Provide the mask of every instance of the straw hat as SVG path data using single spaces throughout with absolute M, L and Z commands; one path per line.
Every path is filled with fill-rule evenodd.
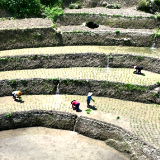
M 21 91 L 18 91 L 17 95 L 20 96 L 22 95 Z
M 92 92 L 90 92 L 89 91 L 88 96 L 92 96 Z

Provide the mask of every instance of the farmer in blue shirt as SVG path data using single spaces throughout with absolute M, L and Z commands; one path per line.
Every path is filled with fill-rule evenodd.
M 87 98 L 87 106 L 89 109 L 90 103 L 91 99 L 94 103 L 95 99 L 94 101 L 91 96 L 92 96 L 92 92 L 89 92 Z

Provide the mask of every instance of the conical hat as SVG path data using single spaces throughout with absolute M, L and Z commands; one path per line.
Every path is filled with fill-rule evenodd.
M 90 92 L 89 91 L 88 96 L 92 96 L 92 92 Z

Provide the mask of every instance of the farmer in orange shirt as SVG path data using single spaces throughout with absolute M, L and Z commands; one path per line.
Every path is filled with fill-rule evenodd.
M 14 100 L 16 100 L 16 98 L 19 98 L 20 99 L 21 94 L 22 96 L 22 92 L 20 91 L 13 91 L 12 94 Z

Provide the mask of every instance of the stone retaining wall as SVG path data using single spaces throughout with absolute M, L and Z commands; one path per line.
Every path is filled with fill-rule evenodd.
M 92 21 L 90 22 L 94 22 L 100 25 L 103 25 L 108 26 L 112 28 L 123 28 L 128 29 L 126 28 L 135 29 L 151 29 L 158 28 L 160 23 L 160 21 L 159 19 L 155 19 L 153 15 L 153 17 L 144 17 L 138 16 L 133 17 L 118 15 L 114 15 L 98 14 L 80 13 L 65 13 L 62 15 L 57 17 L 56 24 L 58 26 L 63 26 L 72 25 L 77 26 L 75 25 L 80 25 L 85 22 Z
M 111 30 L 113 31 L 101 31 L 93 32 L 81 31 L 63 32 L 62 36 L 63 40 L 63 44 L 66 46 L 79 45 L 94 45 L 113 46 L 119 46 L 117 45 L 126 46 L 145 47 L 151 47 L 153 42 L 152 35 L 151 33 L 131 32 L 120 31 L 120 33 L 118 34 L 116 34 L 116 29 L 115 31 Z
M 153 42 L 152 34 L 150 33 L 128 32 L 121 31 L 120 33 L 116 34 L 116 30 L 114 31 L 101 31 L 97 32 L 77 31 L 63 32 L 62 34 L 55 31 L 55 29 L 51 28 L 33 28 L 31 29 L 20 29 L 0 30 L 0 50 L 5 50 L 21 48 L 25 48 L 44 47 L 63 46 L 80 45 L 107 45 L 111 46 L 118 45 L 126 46 L 147 47 L 151 47 Z M 160 45 L 157 39 L 156 47 L 160 47 Z
M 27 69 L 46 68 L 57 68 L 76 67 L 106 67 L 107 65 L 107 58 L 108 56 L 106 54 L 86 53 L 64 54 L 57 54 L 47 53 L 49 54 L 39 55 L 30 55 L 12 56 L 0 57 L 0 71 L 16 70 Z
M 29 110 L 31 111 L 27 111 L 8 113 L 0 114 L 0 131 L 4 130 L 20 128 L 29 127 L 40 126 L 58 129 L 63 129 L 68 130 L 75 131 L 85 136 L 87 136 L 96 139 L 102 140 L 106 142 L 106 144 L 112 147 L 121 152 L 125 155 L 132 160 L 145 160 L 143 159 L 152 160 L 158 160 L 160 157 L 160 151 L 156 149 L 140 139 L 129 132 L 117 126 L 108 123 L 85 117 L 79 116 L 81 117 L 77 117 L 77 115 L 69 113 L 48 110 Z
M 0 50 L 6 50 L 20 48 L 26 48 L 43 47 L 49 47 L 58 46 L 62 45 L 62 37 L 61 35 L 56 33 L 55 29 L 54 29 L 50 27 L 48 28 L 38 28 L 20 29 L 10 29 L 0 30 Z
M 157 85 L 144 86 L 138 85 L 126 84 L 117 82 L 103 81 L 94 80 L 72 79 L 59 79 L 52 77 L 54 78 L 42 79 L 43 78 L 24 79 L 2 80 L 0 80 L 0 96 L 11 96 L 12 91 L 17 90 L 21 90 L 24 96 L 25 95 L 31 95 L 48 94 L 52 94 L 50 95 L 56 94 L 57 87 L 59 87 L 59 93 L 61 94 L 82 95 L 87 95 L 88 92 L 92 92 L 96 96 L 100 96 L 114 98 L 139 102 L 148 103 L 155 103 L 160 104 L 160 94 L 159 92 L 155 94 L 156 93 L 150 92 L 155 88 L 159 86 Z
M 104 67 L 104 68 L 108 66 L 114 68 L 133 68 L 133 66 L 138 65 L 143 66 L 144 70 L 146 70 L 160 74 L 160 60 L 159 58 L 149 57 L 141 55 L 123 54 L 117 54 L 109 53 L 111 54 L 99 53 L 73 53 L 67 54 L 69 53 L 59 54 L 55 54 L 50 53 L 42 55 L 44 54 L 39 55 L 37 54 L 31 55 L 11 56 L 0 57 L 0 71 L 18 70 L 25 69 L 47 68 L 56 68 L 77 67 Z

